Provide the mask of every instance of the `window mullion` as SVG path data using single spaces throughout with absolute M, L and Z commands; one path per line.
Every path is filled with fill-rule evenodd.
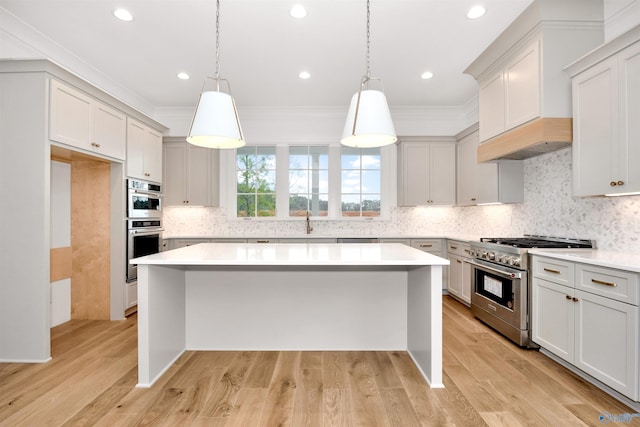
M 341 150 L 340 146 L 329 146 L 329 193 L 328 198 L 329 212 L 328 216 L 332 219 L 337 219 L 341 217 L 340 213 L 341 199 Z
M 284 219 L 288 218 L 289 212 L 289 191 L 288 146 L 279 146 L 276 147 L 276 218 L 280 218 Z

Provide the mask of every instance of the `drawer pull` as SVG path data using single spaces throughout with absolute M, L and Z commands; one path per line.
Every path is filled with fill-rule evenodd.
M 557 270 L 545 268 L 542 269 L 545 271 L 551 273 L 557 274 L 561 274 L 561 272 Z
M 257 240 L 257 243 L 270 243 L 270 241 L 268 240 Z
M 453 250 L 457 250 L 458 249 L 457 246 L 450 246 L 450 249 Z
M 458 260 L 455 261 L 460 264 L 462 263 L 462 261 Z
M 615 283 L 602 281 L 595 279 L 591 279 L 592 282 L 596 284 L 599 284 L 613 287 L 617 287 L 617 284 Z
M 422 249 L 423 248 L 433 247 L 433 245 L 431 244 L 421 244 L 419 245 Z

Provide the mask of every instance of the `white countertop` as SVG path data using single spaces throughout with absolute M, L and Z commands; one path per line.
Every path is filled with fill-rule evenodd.
M 449 260 L 397 243 L 365 244 L 309 244 L 305 243 L 279 244 L 262 243 L 258 244 L 234 243 L 203 243 L 134 259 L 130 263 L 137 264 L 160 265 L 200 265 L 223 266 L 250 265 L 263 266 L 268 265 L 291 266 L 365 266 L 396 265 L 402 266 L 449 265 Z
M 401 235 L 397 234 L 379 235 L 364 236 L 358 235 L 322 235 L 318 234 L 286 235 L 199 235 L 170 235 L 165 233 L 163 239 L 221 239 L 219 240 L 232 239 L 307 239 L 311 240 L 316 239 L 337 239 L 341 238 L 354 239 L 360 238 L 365 239 L 373 239 L 371 238 L 383 239 L 447 239 L 465 242 L 475 241 L 479 241 L 481 237 L 487 236 L 469 235 L 456 235 L 452 234 L 442 235 Z
M 595 249 L 596 250 L 582 249 L 584 250 L 566 249 L 532 249 L 527 252 L 533 255 L 539 255 L 552 258 L 612 268 L 636 272 L 640 272 L 640 253 L 632 253 L 608 251 Z

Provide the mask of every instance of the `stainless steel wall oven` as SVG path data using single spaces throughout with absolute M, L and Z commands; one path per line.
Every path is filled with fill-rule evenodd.
M 138 180 L 129 179 L 127 182 L 127 218 L 161 218 L 162 212 L 162 196 L 161 185 Z
M 130 260 L 140 257 L 161 252 L 162 243 L 162 234 L 163 230 L 160 219 L 129 219 L 127 222 L 127 273 L 126 278 L 127 282 L 132 282 L 137 280 L 137 264 L 130 264 Z

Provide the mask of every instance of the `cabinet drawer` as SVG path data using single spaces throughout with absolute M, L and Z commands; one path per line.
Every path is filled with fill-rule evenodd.
M 469 243 L 453 240 L 447 240 L 447 250 L 448 254 L 461 256 L 466 257 L 470 257 L 470 247 Z
M 427 252 L 440 253 L 442 252 L 442 239 L 411 239 L 411 247 Z
M 595 266 L 584 264 L 576 264 L 576 280 L 575 287 L 583 291 L 635 305 L 639 305 L 638 296 L 638 274 L 624 271 Z
M 549 281 L 555 283 L 570 287 L 574 287 L 574 263 L 554 259 L 535 257 L 534 255 L 533 260 L 533 275 L 535 276 Z

